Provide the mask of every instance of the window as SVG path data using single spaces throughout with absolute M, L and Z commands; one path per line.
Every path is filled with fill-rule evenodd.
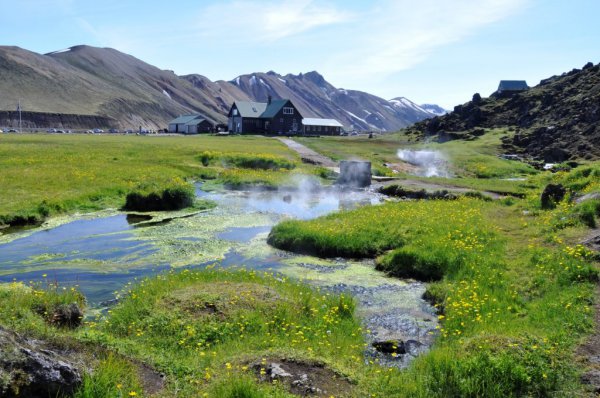
M 288 115 L 293 115 L 294 113 L 294 108 L 290 107 L 284 107 L 283 110 L 283 114 Z
M 238 110 L 237 109 L 233 109 L 232 115 L 235 116 L 239 115 L 238 114 Z

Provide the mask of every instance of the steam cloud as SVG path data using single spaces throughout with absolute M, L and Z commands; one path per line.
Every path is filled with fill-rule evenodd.
M 406 162 L 419 167 L 420 169 L 419 175 L 430 177 L 451 177 L 447 167 L 447 160 L 440 152 L 431 150 L 398 150 L 397 157 Z

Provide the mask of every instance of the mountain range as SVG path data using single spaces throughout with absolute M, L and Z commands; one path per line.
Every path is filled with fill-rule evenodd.
M 504 138 L 503 144 L 504 150 L 508 153 L 521 154 L 549 162 L 558 162 L 577 159 L 600 159 L 600 65 L 589 62 L 580 69 L 576 69 L 541 80 L 539 84 L 527 90 L 507 96 L 495 93 L 484 99 L 479 94 L 475 94 L 470 102 L 457 106 L 450 113 L 417 123 L 408 128 L 407 132 L 438 140 L 459 139 L 474 139 L 483 132 L 481 128 L 508 128 L 515 133 Z
M 172 71 L 159 69 L 132 56 L 113 49 L 80 45 L 42 55 L 16 47 L 0 46 L 0 125 L 14 122 L 16 105 L 20 99 L 24 116 L 23 127 L 60 127 L 83 128 L 87 120 L 103 120 L 109 125 L 97 127 L 138 128 L 164 128 L 169 120 L 182 114 L 199 113 L 216 123 L 224 123 L 231 104 L 236 100 L 267 101 L 267 97 L 291 99 L 304 117 L 335 118 L 349 129 L 366 130 L 394 131 L 435 115 L 436 109 L 422 107 L 401 96 L 389 101 L 364 92 L 333 87 L 316 71 L 295 75 L 282 75 L 272 72 L 241 75 L 230 81 L 213 81 L 199 74 L 179 76 Z M 45 126 L 48 118 L 42 118 L 38 114 L 61 116 L 54 122 L 63 125 Z

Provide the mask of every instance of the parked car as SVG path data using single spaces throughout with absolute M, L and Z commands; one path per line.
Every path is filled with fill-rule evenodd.
M 111 133 L 119 133 L 121 132 L 117 129 L 112 128 L 108 131 Z
M 7 132 L 11 133 L 12 131 L 13 133 L 20 132 L 18 130 L 14 129 L 9 129 Z
M 46 131 L 49 133 L 56 133 L 57 131 L 57 129 L 55 128 L 50 128 Z
M 92 131 L 95 133 L 104 133 L 104 130 L 97 128 Z
M 56 129 L 56 133 L 63 133 L 64 135 L 65 131 L 63 130 L 59 130 L 61 129 L 57 130 Z
M 93 130 L 89 130 L 89 129 L 84 132 L 87 134 L 92 134 L 95 132 Z

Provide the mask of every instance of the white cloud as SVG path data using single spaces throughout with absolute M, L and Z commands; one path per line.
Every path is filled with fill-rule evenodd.
M 244 43 L 253 42 L 257 44 L 267 42 L 271 42 L 312 30 L 314 28 L 346 22 L 352 19 L 352 15 L 323 2 L 316 2 L 312 0 L 260 1 L 246 1 L 237 0 L 229 2 L 220 2 L 203 9 L 199 14 L 198 21 L 193 21 L 199 25 L 199 34 L 206 38 L 216 39 L 223 43 L 234 41 L 238 43 Z
M 486 26 L 510 16 L 522 8 L 529 0 L 455 0 L 451 1 L 421 0 L 417 3 L 409 0 L 384 0 L 364 18 L 364 23 L 357 27 L 354 35 L 355 39 L 351 45 L 331 57 L 327 69 L 333 71 L 339 76 L 362 78 L 375 75 L 380 77 L 411 68 L 426 60 L 431 53 L 442 46 L 464 39 Z M 345 65 L 341 70 L 338 65 Z

